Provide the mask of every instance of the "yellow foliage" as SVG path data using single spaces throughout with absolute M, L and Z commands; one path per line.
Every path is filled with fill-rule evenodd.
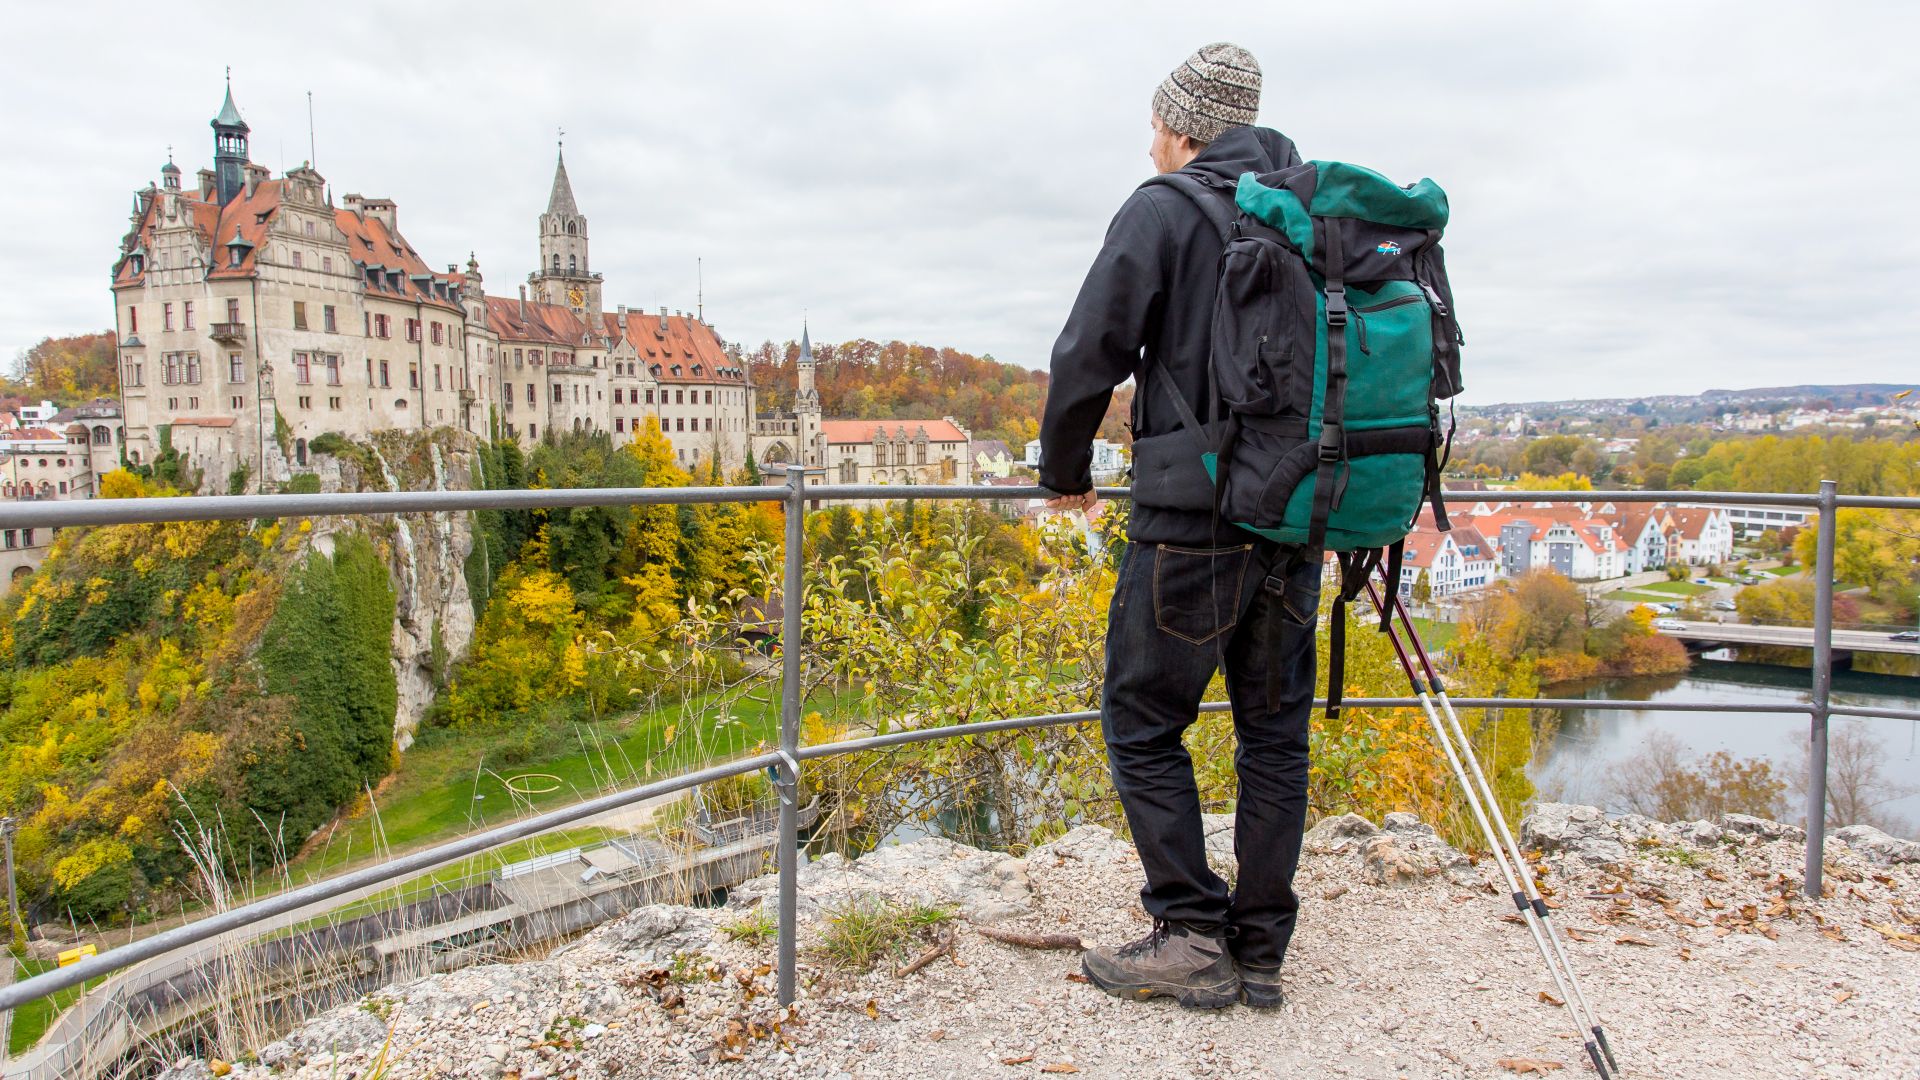
M 146 496 L 148 492 L 141 479 L 123 469 L 107 473 L 101 481 L 99 494 L 101 498 L 110 499 L 137 498 Z
M 125 865 L 132 861 L 132 850 L 126 843 L 118 839 L 94 838 L 84 842 L 69 855 L 57 861 L 52 868 L 52 876 L 56 884 L 64 889 L 71 889 L 100 871 Z
M 568 645 L 563 655 L 561 674 L 568 688 L 577 689 L 584 685 L 586 677 L 586 653 L 576 640 Z
M 528 573 L 511 591 L 508 598 L 523 619 L 528 623 L 549 627 L 557 627 L 571 620 L 574 613 L 574 594 L 567 582 L 557 574 L 546 570 L 535 570 Z

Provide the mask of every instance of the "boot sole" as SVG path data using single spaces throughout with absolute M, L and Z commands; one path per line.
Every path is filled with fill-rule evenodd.
M 1241 992 L 1237 980 L 1231 979 L 1210 987 L 1195 987 L 1164 983 L 1127 984 L 1108 983 L 1083 965 L 1083 972 L 1092 984 L 1111 995 L 1124 1000 L 1144 1001 L 1159 997 L 1171 997 L 1183 1008 L 1202 1010 L 1213 1010 L 1227 1007 L 1241 1000 Z
M 1284 1001 L 1283 992 L 1277 987 L 1257 987 L 1243 982 L 1240 989 L 1239 999 L 1242 1003 L 1252 1008 L 1267 1009 L 1280 1007 Z

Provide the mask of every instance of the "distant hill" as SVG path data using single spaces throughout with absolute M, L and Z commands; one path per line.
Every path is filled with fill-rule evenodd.
M 1711 389 L 1698 394 L 1682 395 L 1671 394 L 1624 397 L 1515 402 L 1460 407 L 1463 414 L 1493 417 L 1520 413 L 1547 416 L 1563 413 L 1656 413 L 1672 416 L 1694 413 L 1703 416 L 1738 409 L 1781 409 L 1797 407 L 1851 408 L 1860 406 L 1886 404 L 1895 393 L 1915 387 L 1914 383 L 1872 383 L 1864 384 L 1813 384 L 1743 389 Z

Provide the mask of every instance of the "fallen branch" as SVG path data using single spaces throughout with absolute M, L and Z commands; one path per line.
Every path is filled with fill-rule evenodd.
M 982 926 L 975 926 L 976 931 L 986 938 L 1005 944 L 1035 950 L 1066 950 L 1083 951 L 1086 947 L 1078 936 L 1062 934 L 1028 934 Z
M 896 971 L 896 978 L 904 978 L 922 969 L 939 957 L 950 952 L 955 944 L 955 936 L 949 933 L 912 960 Z

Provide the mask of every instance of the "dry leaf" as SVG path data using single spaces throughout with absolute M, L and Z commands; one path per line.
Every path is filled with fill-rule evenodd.
M 1031 1063 L 1034 1059 L 1034 1055 L 1029 1054 L 1023 1056 L 1004 1058 L 1002 1060 L 1002 1065 L 1013 1066 Z
M 1679 955 L 1682 960 L 1691 961 L 1694 957 L 1689 948 L 1683 947 L 1678 950 Z
M 1500 1058 L 1497 1063 L 1502 1067 L 1519 1074 L 1530 1074 L 1545 1075 L 1553 1071 L 1563 1069 L 1565 1063 L 1529 1058 Z
M 928 1033 L 927 1037 L 928 1041 L 940 1041 L 946 1038 L 947 1034 L 946 1029 L 936 1029 Z
M 1776 918 L 1789 912 L 1790 908 L 1788 904 L 1785 900 L 1777 900 L 1763 913 L 1766 918 Z
M 1834 1004 L 1842 1004 L 1854 996 L 1854 992 L 1844 990 L 1837 992 L 1833 997 Z
M 1717 901 L 1709 895 L 1704 895 L 1703 902 L 1703 908 L 1710 910 L 1720 910 L 1725 908 L 1725 904 Z
M 1920 935 L 1900 931 L 1890 924 L 1879 924 L 1862 919 L 1862 924 L 1879 933 L 1891 944 L 1908 951 L 1920 951 Z
M 1836 928 L 1832 927 L 1825 927 L 1820 930 L 1821 935 L 1837 942 L 1847 942 L 1849 939 L 1840 931 Z
M 1704 876 L 1711 880 L 1724 883 L 1728 880 L 1724 874 L 1717 869 L 1707 868 L 1704 872 Z
M 1545 991 L 1539 991 L 1538 996 L 1539 1000 L 1551 1006 L 1559 1007 L 1565 1004 L 1562 1000 Z
M 1623 935 L 1615 939 L 1615 944 L 1651 947 L 1653 943 L 1646 939 L 1633 935 Z
M 1591 932 L 1569 927 L 1564 930 L 1565 935 L 1570 939 L 1577 942 L 1589 943 L 1600 939 Z
M 865 1011 L 869 1018 L 877 1020 L 879 1016 L 879 1010 L 877 1006 L 877 1000 L 870 998 L 865 1005 Z
M 1065 977 L 1067 981 L 1083 984 L 1088 984 L 1091 980 L 1085 975 L 1075 972 L 1068 972 Z
M 1061 1062 L 1043 1066 L 1039 1071 L 1043 1073 L 1064 1074 L 1081 1072 L 1080 1068 L 1070 1063 Z

